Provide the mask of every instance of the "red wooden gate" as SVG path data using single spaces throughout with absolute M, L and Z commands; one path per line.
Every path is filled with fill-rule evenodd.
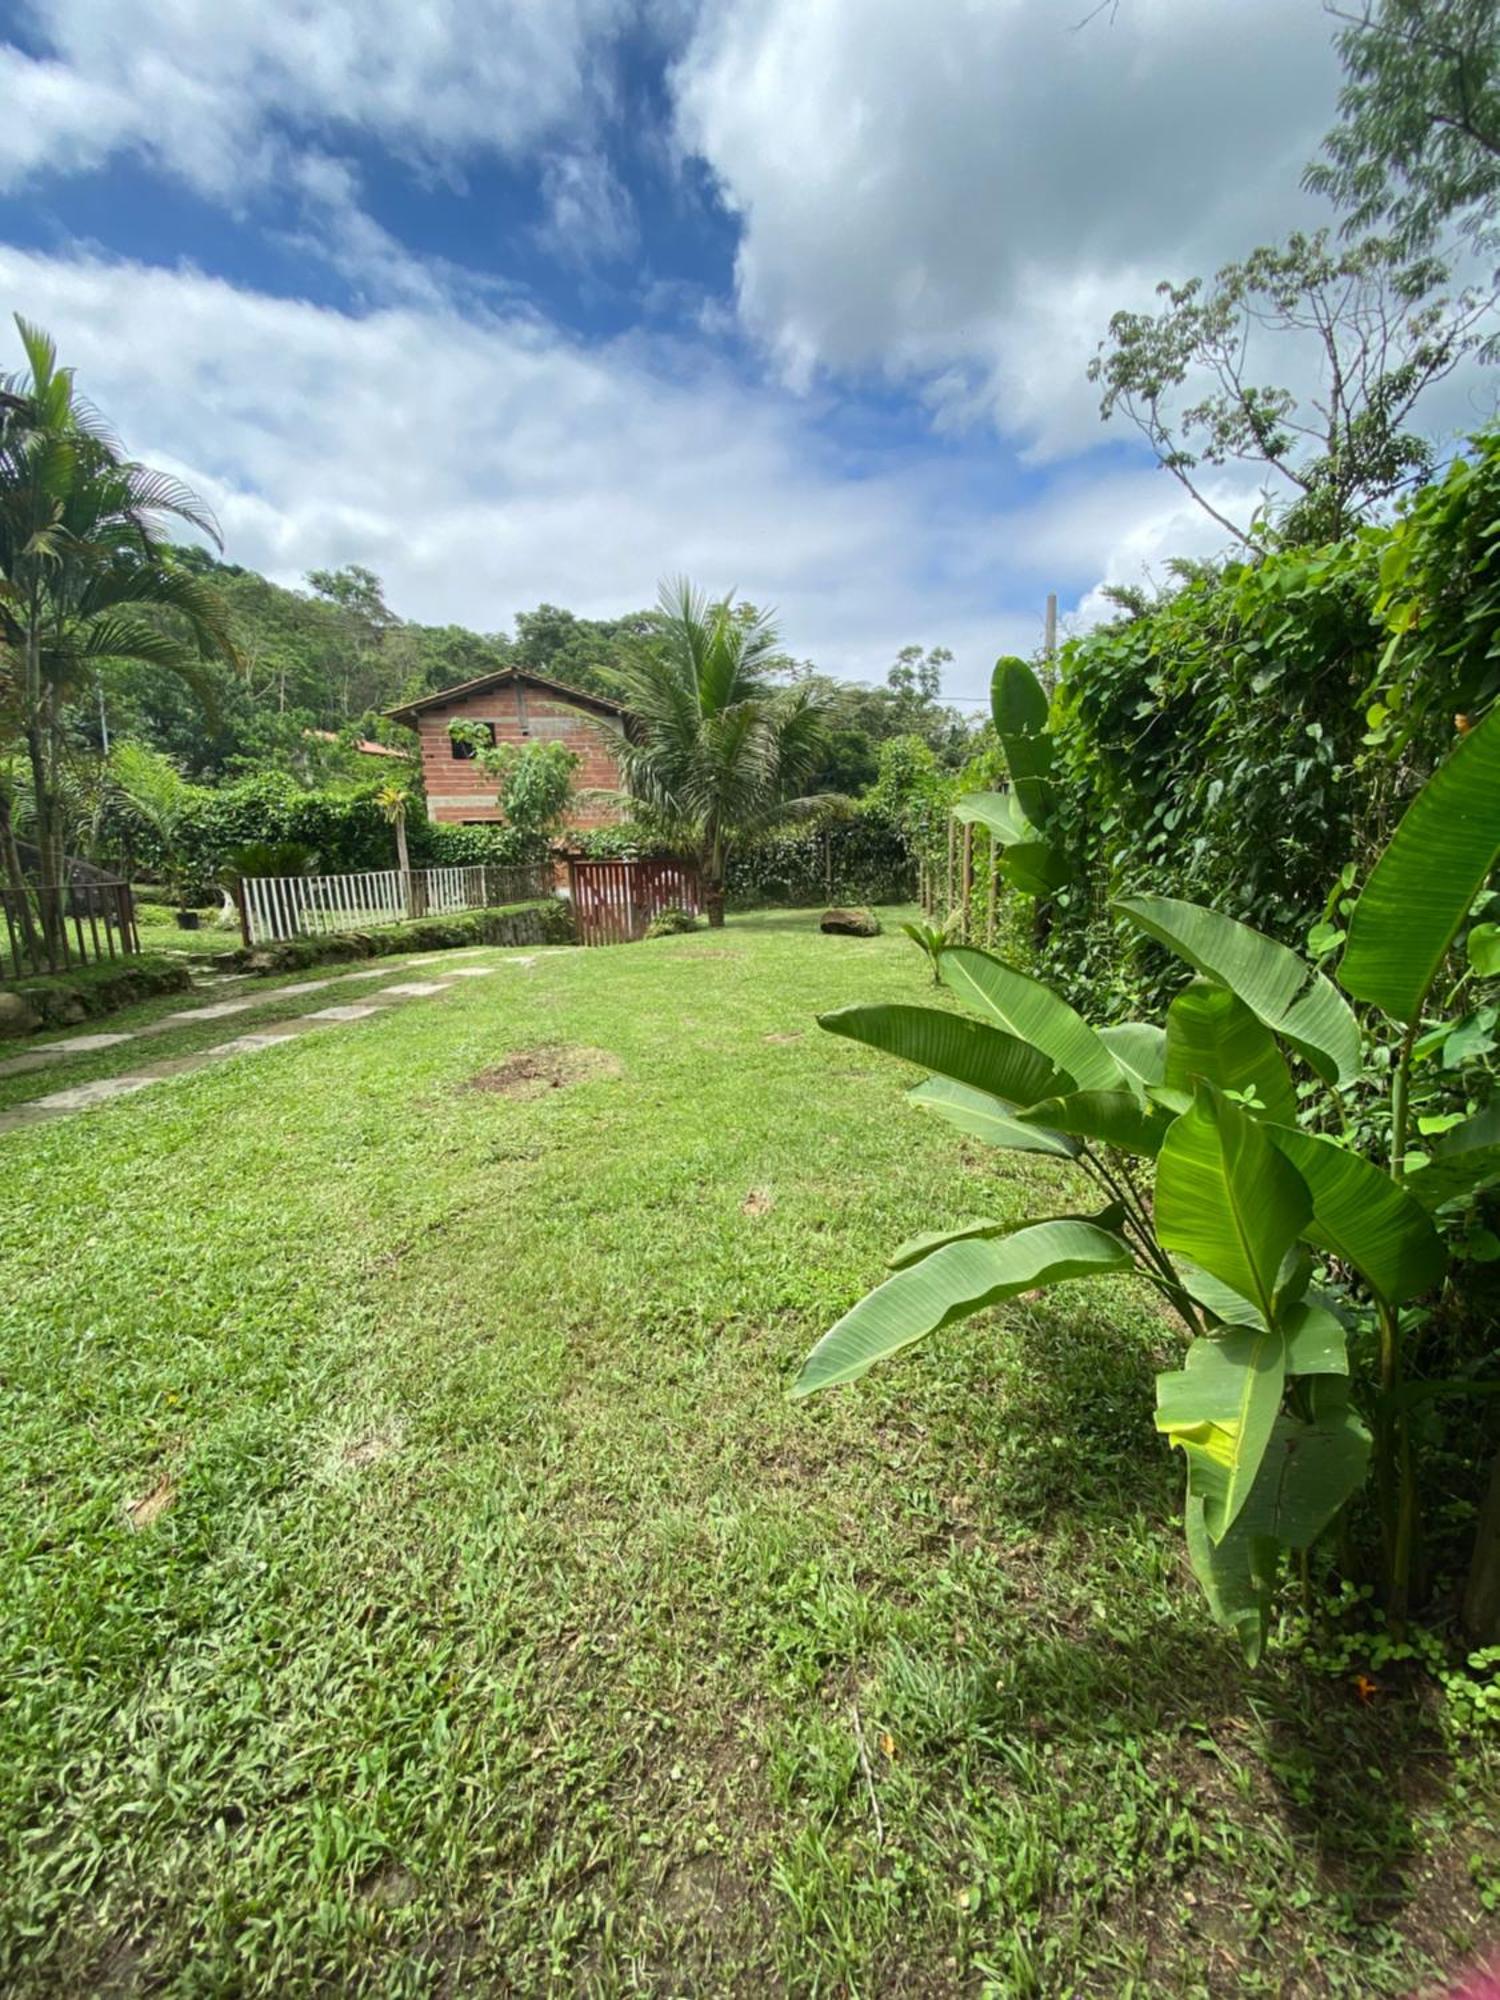
M 654 858 L 630 861 L 569 860 L 569 884 L 579 940 L 585 946 L 633 941 L 642 937 L 652 918 L 668 907 L 681 907 L 697 915 L 700 896 L 697 868 L 692 864 L 671 858 Z

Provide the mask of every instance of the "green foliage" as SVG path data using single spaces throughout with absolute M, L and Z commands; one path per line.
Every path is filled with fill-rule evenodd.
M 644 935 L 647 940 L 689 933 L 699 929 L 699 920 L 691 911 L 678 907 L 668 907 L 658 912 L 650 921 Z
M 938 949 L 941 978 L 978 1018 L 906 1004 L 847 1007 L 821 1017 L 823 1027 L 931 1070 L 916 1099 L 992 1145 L 1017 1150 L 1035 1133 L 1075 1160 L 1110 1206 L 1086 1224 L 1062 1218 L 1001 1237 L 985 1222 L 906 1245 L 895 1275 L 843 1318 L 810 1355 L 798 1392 L 850 1379 L 898 1349 L 1019 1290 L 1086 1273 L 1088 1263 L 1025 1253 L 1046 1230 L 1087 1228 L 1118 1260 L 1104 1269 L 1133 1268 L 1171 1304 L 1192 1336 L 1182 1366 L 1158 1376 L 1158 1425 L 1189 1466 L 1185 1513 L 1189 1556 L 1212 1609 L 1255 1661 L 1265 1640 L 1282 1552 L 1306 1552 L 1361 1487 L 1373 1450 L 1382 1518 L 1385 1595 L 1394 1618 L 1404 1618 L 1413 1582 L 1416 1497 L 1411 1409 L 1421 1397 L 1463 1394 L 1465 1381 L 1406 1382 L 1421 1311 L 1402 1322 L 1402 1307 L 1442 1282 L 1449 1257 L 1424 1208 L 1403 1183 L 1413 1030 L 1383 1073 L 1372 1059 L 1386 1050 L 1378 1021 L 1367 1035 L 1331 983 L 1286 947 L 1213 911 L 1157 895 L 1124 900 L 1120 912 L 1197 974 L 1170 1004 L 1164 1038 L 1140 1024 L 1098 1032 L 1045 983 L 963 945 Z M 1353 908 L 1342 976 L 1347 989 L 1379 1002 L 1396 1022 L 1418 1021 L 1435 977 L 1500 849 L 1500 788 L 1491 764 L 1500 740 L 1500 709 L 1470 732 L 1411 804 Z M 1353 1380 L 1343 1324 L 1312 1284 L 1315 1252 L 1327 1258 L 1326 1282 L 1356 1277 L 1378 1325 L 1377 1365 Z M 1389 1083 L 1389 1129 L 1371 1133 L 1389 1173 L 1322 1131 L 1378 1073 Z M 1469 1150 L 1478 1175 L 1490 1173 L 1489 1133 Z M 1136 1176 L 1140 1159 L 1156 1161 L 1150 1197 Z
M 1050 720 L 1055 788 L 1048 835 L 1065 851 L 1072 879 L 1048 897 L 1035 945 L 1043 970 L 1070 994 L 1109 1014 L 1165 999 L 1166 960 L 1123 933 L 1112 905 L 1139 890 L 1214 907 L 1284 942 L 1329 956 L 1342 944 L 1353 880 L 1385 843 L 1407 801 L 1453 745 L 1455 716 L 1471 727 L 1500 691 L 1500 432 L 1488 432 L 1443 480 L 1423 490 L 1396 521 L 1315 550 L 1285 550 L 1193 580 L 1150 611 L 1066 644 Z
M 1346 209 L 1349 229 L 1388 228 L 1411 255 L 1429 250 L 1453 224 L 1488 247 L 1500 194 L 1500 13 L 1494 0 L 1368 0 L 1355 13 L 1331 9 L 1342 24 L 1336 42 L 1345 71 L 1337 123 L 1324 142 L 1325 158 L 1307 171 L 1306 184 Z
M 1312 546 L 1347 533 L 1372 511 L 1431 470 L 1433 451 L 1417 412 L 1424 395 L 1485 342 L 1485 325 L 1494 303 L 1490 288 L 1450 289 L 1448 269 L 1431 259 L 1409 260 L 1386 238 L 1373 236 L 1340 248 L 1322 231 L 1258 249 L 1220 270 L 1207 288 L 1200 279 L 1158 285 L 1159 311 L 1115 313 L 1089 377 L 1104 386 L 1101 415 L 1125 414 L 1197 503 L 1239 543 L 1254 548 L 1274 538 Z M 1203 473 L 1238 461 L 1273 481 L 1274 492 L 1254 520 L 1233 521 L 1207 498 Z M 1289 378 L 1315 384 L 1312 394 L 1264 384 L 1268 335 Z
M 628 791 L 690 846 L 698 859 L 710 923 L 723 923 L 726 858 L 735 845 L 781 821 L 818 764 L 825 740 L 825 703 L 812 686 L 779 687 L 774 678 L 785 666 L 778 634 L 768 618 L 728 602 L 712 603 L 684 579 L 663 586 L 649 636 L 634 648 L 617 677 L 617 695 L 634 717 L 633 731 L 621 747 L 622 772 Z
M 253 844 L 290 845 L 317 855 L 323 872 L 336 873 L 390 868 L 392 862 L 390 825 L 380 799 L 386 786 L 377 782 L 325 791 L 306 791 L 288 777 L 265 775 L 217 788 L 197 787 L 177 827 L 176 840 L 180 866 L 188 882 L 206 887 L 220 880 L 236 851 Z M 531 858 L 526 841 L 508 826 L 451 826 L 430 822 L 425 815 L 409 819 L 406 830 L 412 866 L 497 864 L 519 866 Z M 157 867 L 164 857 L 144 827 L 131 833 L 122 827 L 118 836 L 140 866 Z
M 448 726 L 455 742 L 468 742 L 474 749 L 476 764 L 497 781 L 497 798 L 520 859 L 544 858 L 564 822 L 573 794 L 573 776 L 582 761 L 580 755 L 559 741 L 491 744 L 486 734 L 474 726 L 457 720 Z

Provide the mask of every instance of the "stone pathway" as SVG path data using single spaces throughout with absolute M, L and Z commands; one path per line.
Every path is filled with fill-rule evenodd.
M 377 1015 L 388 1003 L 436 996 L 451 990 L 456 979 L 489 976 L 499 968 L 489 965 L 452 966 L 446 979 L 401 982 L 370 992 L 366 1000 L 333 1004 L 301 1016 L 270 1022 L 210 1048 L 133 1067 L 127 1072 L 53 1092 L 0 1113 L 0 1134 L 76 1112 L 146 1088 L 166 1078 L 196 1071 L 224 1058 L 259 1053 L 321 1026 L 352 1023 Z M 174 1012 L 139 1030 L 85 1035 L 37 1045 L 0 1064 L 0 1076 L 22 1074 L 84 1054 L 143 1041 L 199 1023 L 228 1019 L 286 998 L 302 996 L 351 982 L 385 978 L 422 961 L 408 961 L 401 967 L 368 969 L 271 989 L 252 996 Z

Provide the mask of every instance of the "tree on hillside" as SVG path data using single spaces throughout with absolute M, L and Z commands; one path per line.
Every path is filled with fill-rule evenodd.
M 664 585 L 648 632 L 613 678 L 614 691 L 634 717 L 634 731 L 621 752 L 624 777 L 631 794 L 665 819 L 697 852 L 709 921 L 723 925 L 725 860 L 731 845 L 776 820 L 798 798 L 824 752 L 827 704 L 810 684 L 778 685 L 785 665 L 778 634 L 768 615 L 739 618 L 731 602 L 712 603 L 684 579 Z
M 1328 0 L 1325 11 L 1341 26 L 1335 40 L 1345 71 L 1337 122 L 1323 143 L 1325 158 L 1308 169 L 1304 183 L 1347 211 L 1346 231 L 1389 230 L 1408 256 L 1430 252 L 1451 224 L 1481 246 L 1492 240 L 1500 191 L 1500 0 L 1368 0 L 1353 8 Z
M 627 646 L 647 633 L 652 619 L 650 612 L 632 612 L 615 619 L 598 620 L 578 617 L 574 613 L 545 602 L 534 611 L 517 613 L 510 657 L 515 665 L 588 693 L 605 693 Z
M 185 521 L 217 539 L 217 527 L 200 501 L 181 482 L 124 458 L 87 405 L 76 396 L 72 371 L 58 368 L 53 342 L 18 317 L 27 368 L 0 378 L 0 706 L 26 757 L 43 884 L 62 880 L 64 820 L 62 809 L 68 706 L 125 661 L 146 662 L 193 681 L 205 656 L 233 654 L 222 604 L 200 574 L 176 561 L 162 531 L 166 522 Z M 55 914 L 43 900 L 49 946 Z

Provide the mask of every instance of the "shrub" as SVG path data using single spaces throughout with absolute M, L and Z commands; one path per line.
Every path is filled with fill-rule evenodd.
M 571 908 L 559 898 L 550 899 L 426 918 L 365 930 L 284 939 L 219 955 L 214 962 L 224 968 L 241 968 L 259 972 L 278 972 L 330 962 L 479 945 L 547 945 L 572 943 L 576 940 Z
M 651 919 L 644 934 L 647 940 L 692 932 L 699 928 L 699 918 L 681 907 L 671 906 L 660 911 Z

